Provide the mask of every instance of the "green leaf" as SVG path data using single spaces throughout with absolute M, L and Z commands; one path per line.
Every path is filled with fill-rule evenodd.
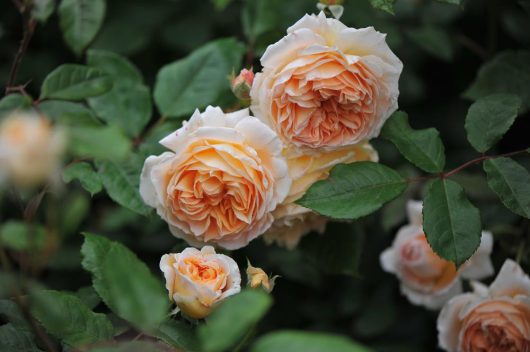
M 85 125 L 101 126 L 101 123 L 92 111 L 81 103 L 76 103 L 67 101 L 53 100 L 47 100 L 49 101 L 44 101 L 39 104 L 39 108 L 42 113 L 50 119 L 58 122 L 59 124 L 68 126 Z
M 393 7 L 396 0 L 370 0 L 371 5 L 375 8 L 389 13 L 394 15 L 394 11 Z
M 31 327 L 27 321 L 19 307 L 13 300 L 7 299 L 2 299 L 0 302 L 0 316 L 2 316 L 9 321 L 9 323 L 19 330 L 31 331 Z
M 92 196 L 97 193 L 101 191 L 103 187 L 98 175 L 90 164 L 85 162 L 79 162 L 70 165 L 63 170 L 63 178 L 64 182 L 69 183 L 74 180 L 79 180 L 83 188 L 89 192 Z
M 218 352 L 226 350 L 235 345 L 243 339 L 245 335 L 266 313 L 272 304 L 272 300 L 270 296 L 263 291 L 257 290 L 245 290 L 240 293 L 224 301 L 207 319 L 207 324 L 201 325 L 198 329 L 198 333 L 202 346 L 204 352 Z
M 260 338 L 253 346 L 250 351 L 254 352 L 308 352 L 368 352 L 372 350 L 351 341 L 345 337 L 337 335 L 314 332 L 307 332 L 287 330 L 270 333 Z
M 0 240 L 1 244 L 11 249 L 18 251 L 25 251 L 33 249 L 39 249 L 43 248 L 46 241 L 46 229 L 40 225 L 34 224 L 28 224 L 11 220 L 3 223 L 0 227 Z
M 461 186 L 455 182 L 447 179 L 440 179 L 434 181 L 429 188 L 423 202 L 423 227 L 428 241 L 433 250 L 441 257 L 455 263 L 458 268 L 461 265 L 472 256 L 480 244 L 481 238 L 481 221 L 479 211 L 467 198 Z
M 101 299 L 98 295 L 94 288 L 91 286 L 84 286 L 86 287 L 81 287 L 75 294 L 85 305 L 91 309 L 93 309 L 99 305 L 101 301 Z
M 47 99 L 80 100 L 89 97 L 100 95 L 111 89 L 112 85 L 112 80 L 107 74 L 100 70 L 95 68 L 74 64 L 63 64 L 50 73 L 45 79 L 41 88 L 41 99 Z
M 25 96 L 21 94 L 16 93 L 14 94 L 10 94 L 4 97 L 0 101 L 0 118 L 15 110 L 23 110 L 27 109 L 31 107 L 32 100 L 29 96 Z
M 327 274 L 337 274 L 358 275 L 358 270 L 360 262 L 360 256 L 364 241 L 364 234 L 359 227 L 348 223 L 331 223 L 327 225 L 327 231 L 333 234 L 334 241 L 330 241 L 328 237 L 315 233 L 304 237 L 300 243 L 299 247 L 306 256 L 308 262 L 312 263 L 317 269 L 322 271 Z
M 59 18 L 59 22 L 63 35 L 64 39 L 70 48 L 79 56 L 87 46 L 93 41 L 101 26 L 105 15 L 106 5 L 105 0 L 62 0 L 58 10 Z
M 465 97 L 475 100 L 481 97 L 496 93 L 508 93 L 516 95 L 520 97 L 522 102 L 521 112 L 527 112 L 530 108 L 530 51 L 521 51 L 515 52 L 511 51 L 507 51 L 499 54 L 481 67 L 475 80 L 472 85 L 468 88 L 464 94 Z
M 111 339 L 113 335 L 113 327 L 111 323 L 104 314 L 92 312 L 76 295 L 64 292 L 49 290 L 35 291 L 31 296 L 32 302 L 31 306 L 32 313 L 41 323 L 49 333 L 60 339 L 65 343 L 72 346 L 78 346 Z
M 182 321 L 172 320 L 167 320 L 160 325 L 155 335 L 159 338 L 175 348 L 184 350 L 190 352 L 197 352 L 201 351 L 199 341 L 192 326 Z
M 112 162 L 104 161 L 98 161 L 96 164 L 99 176 L 110 198 L 119 204 L 142 215 L 146 215 L 151 212 L 151 208 L 144 203 L 139 193 L 139 175 L 129 173 L 124 168 Z
M 31 16 L 35 19 L 42 23 L 46 22 L 53 13 L 55 9 L 55 0 L 33 0 L 32 3 Z
M 98 347 L 90 349 L 89 352 L 167 352 L 168 350 L 166 345 L 154 342 L 142 341 L 135 341 L 131 342 L 127 342 L 111 346 L 103 347 Z
M 466 117 L 465 128 L 467 133 L 467 137 L 472 146 L 479 152 L 485 152 L 498 142 L 509 129 L 515 120 L 522 103 L 520 98 L 514 95 L 508 94 L 494 94 L 480 98 L 470 106 Z
M 457 5 L 461 5 L 463 2 L 463 0 L 437 0 L 437 1 L 445 3 Z
M 17 329 L 11 324 L 7 324 L 0 326 L 0 351 L 5 352 L 40 352 L 41 350 L 36 346 L 31 333 L 25 331 L 21 331 Z
M 98 68 L 110 75 L 119 78 L 122 82 L 124 81 L 132 83 L 143 83 L 143 78 L 141 72 L 126 58 L 113 52 L 101 50 L 96 50 L 92 49 L 87 51 L 87 65 Z
M 154 92 L 154 98 L 157 106 L 162 115 L 169 117 L 180 117 L 190 115 L 196 108 L 201 109 L 215 102 L 224 94 L 229 94 L 229 82 L 227 78 L 232 71 L 237 71 L 240 65 L 241 58 L 244 52 L 244 46 L 232 38 L 215 40 L 196 50 L 185 58 L 164 66 L 157 75 Z
M 484 161 L 484 169 L 487 174 L 488 184 L 493 191 L 498 195 L 504 205 L 513 212 L 525 218 L 530 218 L 530 174 L 525 168 L 510 158 L 500 157 Z
M 220 11 L 224 10 L 232 1 L 233 0 L 212 0 L 217 10 Z
M 111 91 L 103 95 L 97 97 L 89 98 L 88 103 L 98 116 L 109 124 L 118 127 L 132 137 L 138 136 L 150 120 L 152 111 L 152 106 L 150 92 L 146 86 L 140 84 L 132 85 L 127 82 L 119 82 L 118 77 Z
M 407 114 L 400 111 L 396 111 L 385 124 L 381 132 L 382 137 L 391 141 L 403 155 L 406 159 L 425 171 L 432 173 L 438 173 L 443 171 L 445 164 L 445 159 L 444 146 L 436 129 L 432 128 L 420 130 L 414 130 L 410 127 Z
M 406 32 L 410 39 L 426 52 L 437 58 L 448 62 L 452 61 L 454 54 L 454 47 L 450 37 L 445 30 L 440 27 L 430 26 L 418 27 L 420 28 L 411 29 Z
M 94 126 L 76 126 L 70 128 L 68 131 L 71 142 L 69 146 L 72 154 L 79 157 L 91 157 L 108 160 L 122 160 L 127 156 L 131 148 L 131 142 L 117 127 L 107 126 L 98 127 Z
M 118 316 L 145 331 L 151 331 L 157 328 L 167 317 L 169 306 L 169 302 L 165 288 L 159 280 L 152 274 L 144 263 L 138 259 L 136 255 L 123 245 L 101 236 L 90 234 L 85 234 L 85 240 L 81 250 L 83 257 L 82 265 L 88 271 L 92 273 L 93 286 L 108 307 Z
M 297 203 L 313 210 L 320 214 L 339 219 L 355 219 L 369 214 L 377 210 L 385 203 L 399 196 L 407 187 L 406 181 L 395 171 L 381 164 L 373 162 L 356 162 L 349 164 L 339 164 L 332 169 L 329 177 L 313 184 L 305 194 Z
M 257 38 L 273 30 L 278 27 L 280 17 L 277 10 L 278 8 L 278 2 L 270 0 L 256 0 L 245 2 L 241 17 L 243 28 L 243 32 L 250 42 L 255 42 Z

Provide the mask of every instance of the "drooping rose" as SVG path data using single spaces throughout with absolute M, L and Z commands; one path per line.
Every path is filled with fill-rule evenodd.
M 278 276 L 269 277 L 262 268 L 252 266 L 249 261 L 246 269 L 247 279 L 247 283 L 249 287 L 254 289 L 261 288 L 270 293 L 274 289 L 275 281 L 278 277 Z
M 4 179 L 22 188 L 37 186 L 50 180 L 60 167 L 60 158 L 64 150 L 65 142 L 63 133 L 52 125 L 45 117 L 33 113 L 16 112 L 4 118 L 0 124 L 0 181 Z
M 373 27 L 358 29 L 348 27 L 336 19 L 329 19 L 321 12 L 318 16 L 306 15 L 289 29 L 285 37 L 268 47 L 261 59 L 263 70 L 256 75 L 251 92 L 251 108 L 255 115 L 273 127 L 287 145 L 311 151 L 331 150 L 364 141 L 377 136 L 386 119 L 397 109 L 398 81 L 402 68 L 402 63 L 393 53 L 385 42 L 385 35 L 375 31 Z
M 450 352 L 473 352 L 477 351 L 498 352 L 530 352 L 530 279 L 514 261 L 507 259 L 489 288 L 477 282 L 473 283 L 474 292 L 459 295 L 450 300 L 441 311 L 437 321 L 439 346 Z
M 282 155 L 282 145 L 276 134 L 256 118 L 249 116 L 248 109 L 226 114 L 219 108 L 208 107 L 204 113 L 197 111 L 183 127 L 163 139 L 160 143 L 171 150 L 158 156 L 151 156 L 146 159 L 141 176 L 140 192 L 145 202 L 156 209 L 158 214 L 167 222 L 172 233 L 195 247 L 213 243 L 231 250 L 243 247 L 270 227 L 273 221 L 272 211 L 284 200 L 289 190 L 291 181 L 287 171 L 286 162 Z
M 340 163 L 350 163 L 360 161 L 378 161 L 378 154 L 369 143 L 364 142 L 349 147 L 331 151 L 322 151 L 318 153 L 306 154 L 287 149 L 283 152 L 286 155 L 289 173 L 292 183 L 287 197 L 277 208 L 273 213 L 275 220 L 272 226 L 263 236 L 264 240 L 269 244 L 274 242 L 280 246 L 292 249 L 296 247 L 303 236 L 312 231 L 323 233 L 327 222 L 327 218 L 317 214 L 306 208 L 293 203 L 303 196 L 309 187 L 317 181 L 327 178 L 332 167 Z
M 383 269 L 396 275 L 400 281 L 401 292 L 414 304 L 424 306 L 430 309 L 440 309 L 446 301 L 462 292 L 462 278 L 469 279 L 480 279 L 493 274 L 493 268 L 490 258 L 493 242 L 492 234 L 483 230 L 479 248 L 473 256 L 457 270 L 454 264 L 441 258 L 433 252 L 428 243 L 422 227 L 422 209 L 421 202 L 409 201 L 407 205 L 409 224 L 402 227 L 398 232 L 392 246 L 382 253 L 380 259 Z
M 163 255 L 160 262 L 160 268 L 164 275 L 169 296 L 183 313 L 191 317 L 198 319 L 206 317 L 218 303 L 228 297 L 240 292 L 241 278 L 239 268 L 233 259 L 225 255 L 216 253 L 213 247 L 205 246 L 200 250 L 193 248 L 187 248 L 180 253 Z

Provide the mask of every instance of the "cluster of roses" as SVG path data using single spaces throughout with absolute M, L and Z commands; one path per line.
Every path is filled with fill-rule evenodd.
M 240 291 L 241 279 L 237 264 L 228 256 L 217 254 L 210 244 L 229 249 L 240 249 L 258 236 L 289 248 L 295 247 L 303 235 L 312 230 L 322 231 L 327 219 L 295 203 L 315 181 L 326 177 L 335 164 L 368 160 L 377 161 L 377 155 L 368 141 L 377 136 L 383 124 L 397 108 L 398 84 L 402 64 L 385 43 L 385 36 L 372 28 L 354 29 L 322 14 L 305 16 L 289 29 L 285 38 L 267 48 L 261 59 L 263 70 L 255 76 L 246 69 L 233 81 L 236 94 L 244 93 L 245 86 L 250 89 L 251 116 L 248 109 L 227 113 L 216 107 L 208 107 L 202 114 L 198 111 L 178 130 L 160 142 L 171 151 L 146 159 L 141 178 L 140 192 L 145 202 L 156 209 L 174 235 L 203 250 L 188 248 L 181 253 L 164 255 L 159 266 L 164 273 L 169 296 L 184 313 L 194 318 L 203 318 L 223 299 Z M 408 203 L 409 224 L 400 229 L 392 246 L 380 256 L 384 270 L 396 274 L 401 281 L 402 292 L 413 303 L 436 309 L 443 307 L 438 322 L 440 347 L 450 351 L 530 351 L 530 280 L 515 262 L 508 260 L 489 289 L 473 281 L 474 293 L 463 294 L 462 278 L 480 279 L 492 274 L 494 270 L 489 257 L 493 244 L 492 233 L 483 232 L 481 245 L 475 255 L 460 268 L 438 257 L 428 245 L 422 228 L 421 203 L 412 201 Z M 250 267 L 247 272 L 251 286 L 264 284 L 269 291 L 273 284 L 261 269 Z

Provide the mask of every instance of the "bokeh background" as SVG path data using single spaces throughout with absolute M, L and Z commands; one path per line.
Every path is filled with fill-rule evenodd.
M 392 241 L 396 231 L 405 221 L 405 202 L 407 198 L 418 198 L 425 185 L 418 182 L 403 195 L 375 214 L 352 223 L 330 223 L 324 235 L 312 234 L 305 237 L 297 250 L 288 250 L 256 240 L 247 247 L 232 254 L 242 269 L 248 257 L 254 265 L 281 276 L 273 292 L 274 306 L 259 326 L 259 333 L 280 329 L 299 329 L 340 333 L 362 342 L 378 351 L 432 351 L 436 349 L 436 313 L 412 305 L 400 295 L 398 280 L 380 270 L 379 255 Z M 437 127 L 446 146 L 449 169 L 478 156 L 465 139 L 464 120 L 470 103 L 462 94 L 474 80 L 481 65 L 503 51 L 528 49 L 530 45 L 530 2 L 523 0 L 470 0 L 459 6 L 432 0 L 396 0 L 394 15 L 372 8 L 368 0 L 346 0 L 342 22 L 351 27 L 373 26 L 386 34 L 389 45 L 405 64 L 400 81 L 399 109 L 407 111 L 413 128 Z M 315 0 L 178 1 L 162 0 L 109 0 L 103 28 L 90 48 L 113 51 L 128 57 L 142 72 L 148 85 L 152 87 L 160 67 L 179 58 L 215 38 L 235 37 L 247 44 L 247 59 L 256 70 L 260 68 L 259 57 L 268 45 L 281 38 L 288 27 L 305 14 L 317 12 Z M 115 204 L 102 194 L 91 197 L 78 186 L 71 186 L 53 198 L 49 198 L 36 217 L 56 219 L 61 245 L 53 245 L 37 259 L 47 263 L 37 277 L 46 287 L 75 291 L 90 284 L 90 277 L 80 266 L 81 230 L 104 234 L 124 243 L 157 273 L 160 254 L 183 249 L 185 243 L 171 236 L 166 225 L 155 215 L 145 218 Z M 454 177 L 464 185 L 472 202 L 480 208 L 484 227 L 495 234 L 494 262 L 497 269 L 506 257 L 515 257 L 521 242 L 530 236 L 528 223 L 506 210 L 487 187 L 483 173 L 477 167 L 468 169 Z M 36 96 L 44 77 L 59 64 L 81 62 L 67 47 L 63 41 L 56 14 L 43 25 L 39 25 L 22 64 L 17 81 L 22 83 L 29 82 L 26 90 Z M 6 82 L 12 58 L 18 47 L 22 31 L 20 16 L 9 0 L 0 0 L 0 82 Z M 507 152 L 529 146 L 530 119 L 527 113 L 518 119 L 494 152 Z M 419 175 L 417 170 L 405 161 L 391 144 L 377 139 L 374 143 L 380 155 L 381 162 L 394 167 L 407 176 Z M 0 205 L 1 219 L 15 217 L 18 209 L 4 199 Z M 523 247 L 522 264 L 526 271 L 530 270 L 529 249 Z M 152 136 L 152 152 L 162 151 L 155 143 L 164 131 Z M 153 107 L 152 125 L 160 114 Z M 177 128 L 181 121 L 172 121 L 171 128 Z M 529 162 L 523 158 L 521 162 L 529 166 Z

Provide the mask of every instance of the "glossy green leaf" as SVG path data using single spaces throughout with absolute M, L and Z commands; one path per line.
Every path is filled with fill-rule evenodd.
M 385 124 L 381 132 L 382 137 L 391 141 L 403 155 L 406 159 L 425 171 L 432 173 L 442 172 L 445 165 L 445 157 L 444 146 L 436 129 L 431 128 L 420 130 L 414 130 L 410 127 L 407 114 L 400 111 L 396 111 Z
M 39 110 L 48 118 L 61 124 L 61 125 L 72 126 L 87 125 L 98 126 L 102 125 L 95 115 L 91 110 L 81 103 L 57 100 L 47 100 L 49 101 L 44 101 L 39 104 Z
M 94 288 L 91 286 L 84 286 L 86 287 L 81 287 L 75 294 L 85 305 L 91 309 L 93 309 L 98 306 L 101 301 L 101 299 L 98 295 Z
M 504 205 L 513 212 L 525 218 L 530 218 L 530 173 L 522 166 L 510 158 L 500 157 L 484 161 L 484 169 L 487 173 L 488 183 L 490 187 L 499 197 Z
M 92 195 L 99 193 L 102 189 L 102 184 L 99 176 L 90 164 L 85 162 L 79 162 L 70 165 L 63 170 L 63 178 L 64 182 L 69 183 L 74 180 L 78 180 L 84 189 L 88 191 Z
M 64 292 L 49 290 L 35 291 L 31 296 L 31 307 L 32 314 L 36 317 L 49 333 L 60 339 L 68 345 L 74 346 L 78 346 L 111 339 L 113 335 L 113 327 L 111 323 L 104 314 L 92 312 L 76 295 Z
M 495 93 L 507 93 L 516 95 L 522 100 L 521 113 L 530 110 L 530 51 L 506 51 L 499 54 L 481 67 L 475 80 L 471 86 L 464 93 L 465 97 L 475 100 L 482 97 Z
M 150 272 L 148 268 L 137 256 L 121 243 L 111 241 L 105 237 L 91 234 L 85 234 L 85 241 L 81 250 L 83 257 L 82 265 L 87 271 L 92 272 L 93 286 L 106 305 L 117 315 L 140 329 L 150 331 L 154 330 L 165 320 L 169 310 L 169 302 L 166 291 L 160 280 Z
M 245 290 L 240 293 L 227 299 L 208 317 L 206 324 L 200 326 L 198 332 L 202 347 L 202 351 L 207 352 L 219 352 L 227 350 L 234 346 L 244 338 L 246 333 L 264 316 L 272 304 L 272 299 L 268 294 L 260 290 Z
M 425 26 L 408 30 L 407 34 L 413 42 L 426 52 L 441 60 L 448 61 L 452 61 L 454 54 L 454 47 L 451 38 L 447 32 L 440 27 L 430 26 Z
M 433 250 L 441 257 L 455 263 L 457 267 L 461 265 L 472 256 L 480 244 L 482 227 L 479 211 L 467 198 L 461 186 L 455 182 L 447 179 L 439 179 L 432 182 L 423 201 L 423 227 L 428 241 Z
M 227 78 L 232 71 L 237 71 L 244 51 L 244 46 L 231 37 L 211 42 L 193 52 L 185 58 L 164 66 L 158 73 L 154 91 L 154 98 L 157 106 L 162 115 L 169 117 L 188 117 L 196 108 L 201 109 L 216 102 L 223 94 L 230 94 L 229 80 Z
M 32 334 L 26 331 L 22 331 L 17 329 L 11 324 L 6 324 L 1 326 L 0 327 L 0 351 L 5 352 L 38 352 L 42 351 L 36 346 Z
M 96 50 L 92 49 L 87 51 L 87 65 L 98 68 L 110 75 L 119 78 L 121 82 L 127 81 L 131 83 L 143 83 L 143 78 L 141 72 L 126 58 L 113 52 L 101 50 Z
M 112 81 L 108 74 L 98 69 L 81 65 L 73 64 L 63 64 L 50 73 L 45 79 L 41 88 L 41 99 L 47 99 L 80 100 L 89 97 L 100 95 L 111 89 L 112 85 Z
M 199 341 L 196 335 L 195 330 L 190 324 L 183 321 L 170 319 L 161 324 L 157 330 L 155 335 L 162 340 L 175 348 L 184 350 L 188 352 L 200 352 L 201 350 Z
M 1 244 L 11 249 L 19 251 L 26 251 L 34 249 L 39 249 L 43 247 L 46 241 L 46 232 L 45 228 L 37 224 L 29 224 L 22 222 L 12 221 L 8 221 L 0 224 L 0 240 Z
M 394 4 L 396 0 L 370 0 L 371 5 L 375 8 L 381 10 L 382 10 L 391 14 L 394 14 Z
M 314 332 L 307 332 L 286 330 L 270 333 L 260 338 L 252 347 L 250 351 L 253 352 L 307 352 L 367 352 L 371 351 L 370 349 L 354 342 L 345 337 L 337 335 Z
M 0 119 L 6 115 L 15 110 L 24 110 L 30 108 L 32 101 L 30 97 L 21 94 L 15 93 L 14 94 L 10 94 L 0 99 Z
M 110 126 L 74 126 L 67 131 L 71 142 L 69 151 L 75 156 L 82 157 L 91 157 L 106 160 L 122 160 L 128 155 L 131 148 L 131 142 L 118 128 Z
M 152 109 L 151 97 L 149 89 L 145 86 L 141 84 L 132 85 L 127 82 L 119 82 L 120 78 L 116 78 L 113 88 L 108 93 L 88 99 L 88 103 L 98 116 L 109 124 L 117 127 L 124 131 L 128 135 L 132 137 L 138 136 L 150 120 Z
M 122 166 L 109 161 L 98 161 L 96 164 L 99 176 L 110 198 L 119 204 L 142 215 L 146 215 L 151 212 L 151 208 L 144 203 L 139 193 L 139 175 L 130 173 Z
M 63 35 L 64 39 L 70 48 L 77 54 L 81 54 L 86 47 L 92 42 L 102 25 L 106 9 L 106 4 L 105 0 L 62 0 L 58 9 L 59 18 L 59 22 Z
M 33 0 L 32 3 L 31 16 L 35 19 L 42 23 L 46 22 L 53 13 L 55 9 L 55 0 Z
M 406 188 L 406 181 L 395 171 L 381 164 L 373 162 L 357 162 L 349 164 L 339 164 L 332 169 L 329 177 L 313 184 L 301 199 L 296 202 L 321 214 L 338 219 L 355 219 L 369 214 L 377 210 L 385 203 L 399 196 Z
M 494 94 L 480 98 L 470 106 L 466 117 L 465 128 L 467 133 L 467 137 L 472 146 L 481 153 L 485 152 L 498 142 L 509 129 L 518 115 L 521 105 L 521 101 L 519 97 L 509 94 Z

